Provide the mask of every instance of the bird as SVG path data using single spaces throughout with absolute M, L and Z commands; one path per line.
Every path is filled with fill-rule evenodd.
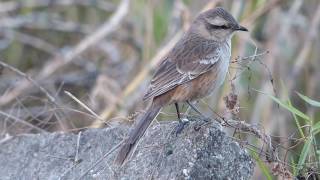
M 181 125 L 183 123 L 180 117 L 179 107 L 179 103 L 187 103 L 191 106 L 191 102 L 202 98 L 208 96 L 220 87 L 223 83 L 227 73 L 231 57 L 231 38 L 235 31 L 248 31 L 248 29 L 240 25 L 231 14 L 221 7 L 217 7 L 201 13 L 194 19 L 189 28 L 169 52 L 163 57 L 161 62 L 156 69 L 147 91 L 142 100 L 150 100 L 151 102 L 146 111 L 138 120 L 134 128 L 129 132 L 128 136 L 123 142 L 115 159 L 116 165 L 123 165 L 147 129 L 163 107 L 169 105 L 174 104 L 176 108 L 178 118 Z

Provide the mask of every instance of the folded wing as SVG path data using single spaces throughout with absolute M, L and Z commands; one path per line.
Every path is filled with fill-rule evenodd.
M 144 97 L 146 99 L 158 96 L 169 91 L 177 86 L 187 82 L 212 69 L 217 65 L 217 63 L 221 58 L 221 50 L 215 42 L 206 41 L 202 41 L 198 43 L 193 41 L 185 42 L 179 42 L 183 44 L 181 47 L 178 42 L 176 46 L 169 54 L 160 65 L 156 71 L 152 79 L 148 90 Z

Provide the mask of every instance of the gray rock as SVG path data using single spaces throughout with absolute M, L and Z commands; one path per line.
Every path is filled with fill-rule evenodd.
M 137 149 L 130 160 L 121 168 L 113 166 L 113 160 L 117 151 L 113 152 L 96 166 L 86 173 L 82 179 L 121 179 L 125 180 L 138 179 L 250 179 L 253 172 L 254 164 L 247 152 L 223 132 L 219 124 L 212 122 L 204 124 L 202 120 L 197 120 L 189 124 L 178 137 L 172 134 L 173 129 L 177 124 L 176 122 L 162 123 L 156 123 L 150 127 L 146 134 L 139 144 Z M 61 179 L 77 179 L 86 172 L 100 158 L 119 143 L 127 132 L 128 127 L 122 126 L 120 127 L 101 129 L 92 129 L 84 131 L 81 136 L 79 148 L 79 157 L 80 161 L 76 164 L 73 160 L 76 152 L 77 134 L 65 133 L 38 134 L 36 135 L 20 135 L 0 144 L 0 179 L 48 179 L 52 180 Z

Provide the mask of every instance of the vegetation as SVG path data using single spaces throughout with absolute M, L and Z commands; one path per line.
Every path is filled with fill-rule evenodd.
M 270 138 L 271 146 L 260 140 L 255 134 L 244 132 L 237 128 L 225 128 L 233 130 L 230 134 L 251 151 L 252 156 L 257 160 L 257 168 L 253 179 L 292 178 L 319 179 L 320 167 L 320 68 L 319 64 L 320 50 L 320 4 L 318 0 L 251 0 L 245 1 L 231 0 L 227 1 L 153 0 L 114 0 L 110 1 L 106 0 L 1 0 L 0 5 L 0 139 L 10 135 L 58 131 L 69 131 L 76 132 L 83 129 L 96 127 L 111 126 L 118 123 L 130 123 L 143 110 L 147 103 L 141 101 L 155 66 L 161 61 L 161 57 L 173 46 L 196 15 L 201 11 L 217 6 L 222 6 L 234 15 L 242 25 L 249 29 L 250 33 L 238 33 L 233 37 L 231 66 L 229 75 L 224 86 L 218 93 L 199 102 L 197 106 L 208 116 L 242 121 L 258 129 Z M 176 119 L 173 107 L 169 107 L 163 110 L 158 120 Z

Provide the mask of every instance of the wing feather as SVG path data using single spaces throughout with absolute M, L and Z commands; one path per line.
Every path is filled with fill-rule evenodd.
M 156 71 L 152 79 L 148 90 L 144 97 L 146 99 L 158 96 L 174 88 L 179 85 L 187 82 L 212 69 L 217 63 L 221 58 L 221 51 L 220 47 L 217 42 L 211 41 L 207 41 L 202 39 L 196 38 L 189 38 L 189 41 L 185 41 L 183 38 L 168 55 L 160 65 Z

